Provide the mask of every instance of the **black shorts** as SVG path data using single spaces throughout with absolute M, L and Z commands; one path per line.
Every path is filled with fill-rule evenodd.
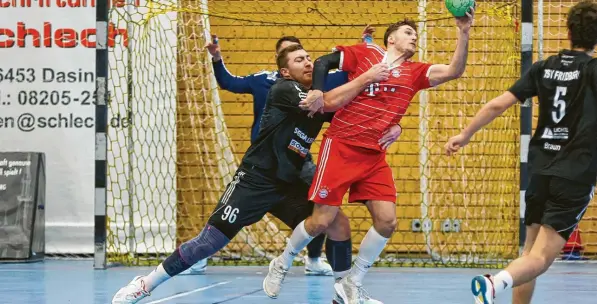
M 214 211 L 208 220 L 208 224 L 215 227 L 231 239 L 244 227 L 252 225 L 262 219 L 265 214 L 269 213 L 276 217 L 293 229 L 302 221 L 312 214 L 314 204 L 308 201 L 308 187 L 300 185 L 292 186 L 281 182 L 265 172 L 248 166 L 241 166 L 223 193 Z
M 536 175 L 532 175 L 525 196 L 526 203 L 525 218 L 525 225 L 538 224 L 551 226 L 554 229 L 567 241 L 571 234 L 582 218 L 593 196 L 594 190 L 594 186 L 589 184 L 585 184 L 554 176 Z

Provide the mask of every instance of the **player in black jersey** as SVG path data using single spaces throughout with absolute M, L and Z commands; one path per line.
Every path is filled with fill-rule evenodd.
M 523 102 L 528 98 L 537 96 L 539 101 L 539 116 L 537 126 L 529 145 L 529 163 L 531 175 L 529 186 L 525 196 L 526 201 L 525 220 L 527 235 L 522 256 L 514 261 L 504 270 L 495 275 L 476 276 L 472 281 L 471 288 L 477 304 L 493 304 L 495 296 L 508 289 L 514 288 L 513 303 L 520 304 L 530 303 L 535 285 L 535 279 L 547 270 L 559 254 L 570 235 L 583 216 L 593 195 L 597 174 L 597 59 L 592 59 L 597 41 L 597 4 L 584 0 L 570 9 L 567 21 L 571 50 L 561 50 L 558 54 L 537 62 L 505 93 L 487 103 L 460 134 L 451 138 L 445 146 L 447 155 L 451 155 L 468 143 L 472 135 L 519 101 Z
M 230 241 L 242 228 L 258 221 L 268 212 L 275 216 L 294 229 L 312 213 L 313 204 L 308 201 L 308 192 L 315 170 L 315 165 L 307 156 L 311 146 L 321 129 L 324 122 L 330 121 L 333 114 L 317 114 L 312 117 L 308 116 L 309 112 L 299 109 L 299 102 L 305 98 L 312 82 L 313 64 L 307 52 L 299 45 L 292 45 L 282 50 L 277 58 L 277 64 L 283 78 L 278 79 L 269 92 L 258 136 L 248 149 L 232 181 L 228 184 L 207 224 L 198 236 L 182 244 L 169 257 L 147 276 L 137 276 L 126 286 L 120 289 L 113 298 L 112 303 L 124 304 L 135 303 L 148 296 L 152 290 L 165 281 L 187 269 L 200 260 L 209 257 L 227 245 Z M 335 273 L 349 271 L 351 264 L 352 245 L 348 219 L 344 214 L 335 219 L 343 224 L 334 225 L 340 228 L 327 230 L 326 254 Z M 349 102 L 369 85 L 386 79 L 390 76 L 386 64 L 381 64 L 373 67 L 365 74 L 325 94 L 325 101 L 340 107 Z M 368 299 L 368 303 L 381 303 L 372 299 Z

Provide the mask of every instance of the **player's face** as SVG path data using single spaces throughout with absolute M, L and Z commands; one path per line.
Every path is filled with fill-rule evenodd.
M 280 69 L 280 73 L 281 73 L 283 77 L 293 79 L 302 84 L 310 88 L 312 82 L 313 64 L 309 55 L 305 50 L 298 50 L 288 54 L 288 68 L 284 68 Z
M 394 32 L 388 37 L 388 48 L 392 47 L 400 52 L 409 54 L 408 57 L 413 56 L 416 51 L 417 47 L 417 33 L 412 27 L 407 25 L 403 25 Z

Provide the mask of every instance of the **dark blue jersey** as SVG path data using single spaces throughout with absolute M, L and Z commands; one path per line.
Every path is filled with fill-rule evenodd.
M 227 70 L 222 60 L 213 62 L 214 71 L 216 79 L 220 88 L 234 93 L 245 94 L 251 94 L 253 97 L 253 112 L 254 118 L 251 133 L 251 143 L 253 143 L 257 137 L 259 131 L 259 127 L 269 90 L 279 77 L 278 71 L 263 71 L 242 77 L 233 75 Z M 325 86 L 323 91 L 328 91 L 340 86 L 348 82 L 348 76 L 346 72 L 335 71 L 337 72 L 330 72 Z

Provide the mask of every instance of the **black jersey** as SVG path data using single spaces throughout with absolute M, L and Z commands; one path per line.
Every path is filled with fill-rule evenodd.
M 266 101 L 266 105 L 261 120 L 259 133 L 253 144 L 248 149 L 243 159 L 244 164 L 251 165 L 271 172 L 283 181 L 290 183 L 298 181 L 305 161 L 312 161 L 309 153 L 311 146 L 321 129 L 325 121 L 330 122 L 334 113 L 316 114 L 311 118 L 307 116 L 308 112 L 300 109 L 298 103 L 307 96 L 308 89 L 296 81 L 280 78 L 271 88 Z
M 597 101 L 594 89 L 597 85 L 596 61 L 584 52 L 564 50 L 558 54 L 551 56 L 545 60 L 537 62 L 508 90 L 521 101 L 536 96 L 538 97 L 539 111 L 537 126 L 529 145 L 529 166 L 532 174 L 551 175 L 565 178 L 580 182 L 594 184 L 597 177 Z

